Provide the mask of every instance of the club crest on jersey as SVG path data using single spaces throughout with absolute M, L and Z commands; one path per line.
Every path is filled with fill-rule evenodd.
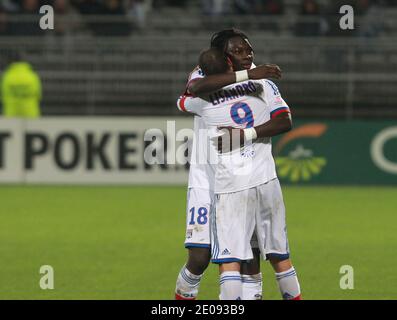
M 278 88 L 272 81 L 266 80 L 266 83 L 268 83 L 272 89 L 275 96 L 276 95 L 280 95 L 280 93 Z
M 255 151 L 253 147 L 254 146 L 246 146 L 242 148 L 241 152 L 241 156 L 244 158 L 251 158 L 255 156 Z

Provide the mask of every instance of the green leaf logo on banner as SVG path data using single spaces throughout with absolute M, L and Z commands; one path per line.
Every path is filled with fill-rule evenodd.
M 277 144 L 275 148 L 275 153 L 279 155 L 285 146 L 293 141 L 299 143 L 290 151 L 287 156 L 277 156 L 275 159 L 279 177 L 284 178 L 292 182 L 309 181 L 315 175 L 320 174 L 323 168 L 327 163 L 326 158 L 313 155 L 314 151 L 304 147 L 302 142 L 298 141 L 300 139 L 309 137 L 314 138 L 318 138 L 322 136 L 328 128 L 325 124 L 307 124 L 293 130 L 284 136 Z

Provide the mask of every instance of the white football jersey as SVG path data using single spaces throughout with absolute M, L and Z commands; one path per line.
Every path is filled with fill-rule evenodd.
M 230 85 L 210 94 L 206 97 L 196 98 L 184 96 L 179 99 L 177 105 L 180 110 L 193 113 L 202 117 L 208 128 L 208 134 L 210 138 L 219 136 L 218 127 L 225 126 L 240 128 L 249 128 L 265 123 L 280 112 L 289 112 L 288 106 L 282 98 L 276 85 L 268 80 L 252 80 Z M 277 177 L 271 149 L 271 138 L 262 138 L 242 148 L 236 148 L 231 152 L 220 154 L 216 151 L 215 146 L 210 147 L 211 152 L 207 153 L 210 159 L 211 166 L 215 172 L 215 180 L 214 193 L 230 193 L 250 188 L 267 182 Z M 202 145 L 206 144 L 198 142 Z
M 202 142 L 206 139 L 207 135 L 201 137 L 199 136 L 206 132 L 208 128 L 202 118 L 198 116 L 194 116 L 194 134 L 191 152 L 189 161 L 190 165 L 189 173 L 188 188 L 200 188 L 204 189 L 213 190 L 214 188 L 214 168 L 207 163 L 207 151 L 206 144 Z M 190 73 L 188 80 L 187 87 L 191 81 L 200 78 L 204 78 L 204 74 L 198 66 Z

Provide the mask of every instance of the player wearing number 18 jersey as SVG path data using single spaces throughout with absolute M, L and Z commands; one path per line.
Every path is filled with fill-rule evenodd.
M 187 263 L 182 268 L 178 276 L 175 292 L 175 298 L 179 300 L 192 300 L 196 299 L 199 289 L 201 278 L 210 261 L 210 244 L 209 217 L 213 208 L 214 195 L 213 191 L 214 177 L 213 168 L 206 163 L 207 158 L 206 154 L 207 150 L 202 142 L 207 138 L 201 134 L 206 132 L 207 127 L 201 117 L 195 116 L 193 125 L 194 135 L 191 150 L 187 197 L 187 209 L 186 223 L 185 246 L 188 250 L 189 257 Z M 199 68 L 195 68 L 189 76 L 187 87 L 192 80 L 203 78 L 204 76 Z M 189 95 L 188 90 L 184 94 Z

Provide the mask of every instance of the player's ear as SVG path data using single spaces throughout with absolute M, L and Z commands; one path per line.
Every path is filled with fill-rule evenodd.
M 226 54 L 226 58 L 227 64 L 230 66 L 228 67 L 233 67 L 233 64 L 230 57 L 227 55 Z

